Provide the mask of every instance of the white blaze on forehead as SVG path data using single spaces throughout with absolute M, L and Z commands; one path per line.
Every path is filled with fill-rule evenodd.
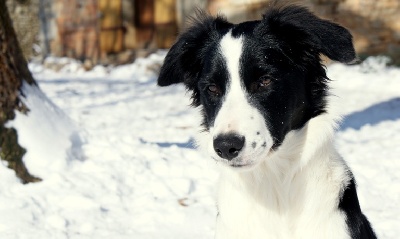
M 240 81 L 240 73 L 239 75 L 240 67 L 240 58 L 242 54 L 243 42 L 243 37 L 236 38 L 232 37 L 231 32 L 228 32 L 222 39 L 220 43 L 220 50 L 226 61 L 227 68 L 230 79 L 230 89 L 240 89 L 241 86 Z
M 237 114 L 247 114 L 250 119 L 249 105 L 247 100 L 245 91 L 242 86 L 240 76 L 240 59 L 242 54 L 243 44 L 243 37 L 234 38 L 229 31 L 222 39 L 220 43 L 220 52 L 226 62 L 227 70 L 229 79 L 227 85 L 225 96 L 223 100 L 222 106 L 218 114 L 214 125 L 216 134 L 232 131 L 243 135 L 245 132 L 240 132 L 239 125 L 243 119 Z
M 241 162 L 235 162 L 241 164 L 251 164 L 260 159 L 260 155 L 266 154 L 272 145 L 272 138 L 267 127 L 263 116 L 258 109 L 251 105 L 249 101 L 249 96 L 242 82 L 240 74 L 241 65 L 241 59 L 243 51 L 243 46 L 244 38 L 240 37 L 234 38 L 230 31 L 220 41 L 219 52 L 225 60 L 226 69 L 228 74 L 228 81 L 226 87 L 226 91 L 222 100 L 221 108 L 217 114 L 213 127 L 210 128 L 211 139 L 208 145 L 209 152 L 216 157 L 212 142 L 219 134 L 233 133 L 245 137 L 245 144 L 237 159 Z

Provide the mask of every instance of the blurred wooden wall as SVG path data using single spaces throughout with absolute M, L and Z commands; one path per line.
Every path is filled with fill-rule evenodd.
M 54 24 L 46 24 L 54 28 L 48 37 L 43 37 L 50 43 L 44 44 L 50 48 L 49 53 L 58 56 L 66 56 L 78 58 L 83 60 L 90 59 L 93 63 L 106 62 L 112 56 L 119 55 L 123 52 L 129 52 L 123 60 L 117 58 L 118 61 L 130 61 L 140 48 L 149 51 L 159 48 L 169 48 L 174 42 L 179 30 L 187 26 L 187 16 L 193 15 L 197 6 L 208 11 L 213 15 L 220 13 L 226 15 L 228 20 L 235 23 L 248 20 L 259 19 L 270 0 L 132 0 L 39 0 L 51 3 L 51 8 Z M 304 0 L 297 2 L 308 7 L 321 17 L 333 20 L 345 26 L 353 33 L 356 50 L 362 55 L 375 55 L 382 54 L 391 56 L 400 65 L 400 0 Z
M 128 61 L 131 57 L 130 53 L 126 54 L 122 57 L 114 57 L 122 52 L 137 49 L 146 49 L 150 50 L 160 48 L 169 48 L 173 43 L 178 33 L 176 15 L 176 0 L 150 0 L 144 1 L 136 0 L 55 0 L 51 10 L 55 12 L 56 33 L 54 37 L 46 37 L 50 42 L 51 54 L 58 56 L 66 56 L 91 61 L 95 64 L 99 62 L 120 61 Z

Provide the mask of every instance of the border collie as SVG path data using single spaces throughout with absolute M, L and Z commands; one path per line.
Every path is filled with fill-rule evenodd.
M 198 14 L 193 25 L 183 33 L 169 51 L 162 66 L 158 82 L 161 87 L 182 82 L 192 94 L 193 106 L 200 107 L 204 117 L 198 144 L 217 162 L 222 165 L 217 198 L 218 212 L 216 231 L 216 239 L 305 238 L 331 239 L 348 238 L 377 238 L 368 221 L 361 211 L 356 192 L 356 184 L 352 173 L 334 147 L 333 140 L 338 117 L 333 116 L 328 100 L 329 96 L 325 68 L 321 61 L 320 54 L 343 63 L 351 63 L 356 58 L 351 35 L 348 30 L 332 22 L 318 18 L 304 7 L 290 5 L 281 7 L 269 7 L 261 20 L 233 24 L 220 16 L 214 18 L 204 13 Z

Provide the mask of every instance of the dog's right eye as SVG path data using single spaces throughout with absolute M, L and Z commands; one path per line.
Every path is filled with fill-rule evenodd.
M 215 84 L 211 84 L 207 86 L 207 89 L 209 93 L 213 96 L 218 97 L 221 95 L 221 91 L 217 85 Z

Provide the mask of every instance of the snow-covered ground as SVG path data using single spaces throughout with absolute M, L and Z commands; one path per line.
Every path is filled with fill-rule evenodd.
M 214 203 L 215 185 L 218 175 L 214 162 L 195 150 L 193 139 L 198 129 L 199 110 L 189 108 L 189 96 L 182 86 L 160 88 L 156 86 L 157 70 L 162 62 L 165 52 L 160 52 L 145 59 L 138 59 L 134 64 L 110 68 L 98 66 L 86 73 L 78 63 L 64 59 L 66 65 L 57 73 L 37 64 L 29 65 L 46 97 L 28 86 L 23 86 L 27 96 L 26 103 L 32 110 L 30 116 L 18 115 L 10 125 L 18 129 L 21 144 L 29 150 L 24 159 L 31 173 L 44 179 L 41 183 L 21 185 L 2 160 L 0 167 L 0 238 L 41 238 L 131 238 L 140 239 L 213 238 L 213 234 L 216 212 Z M 335 64 L 328 67 L 333 89 L 345 118 L 337 135 L 337 147 L 355 173 L 358 184 L 360 203 L 380 238 L 393 239 L 400 238 L 400 69 L 386 67 L 382 58 L 370 58 L 360 66 L 347 66 Z

